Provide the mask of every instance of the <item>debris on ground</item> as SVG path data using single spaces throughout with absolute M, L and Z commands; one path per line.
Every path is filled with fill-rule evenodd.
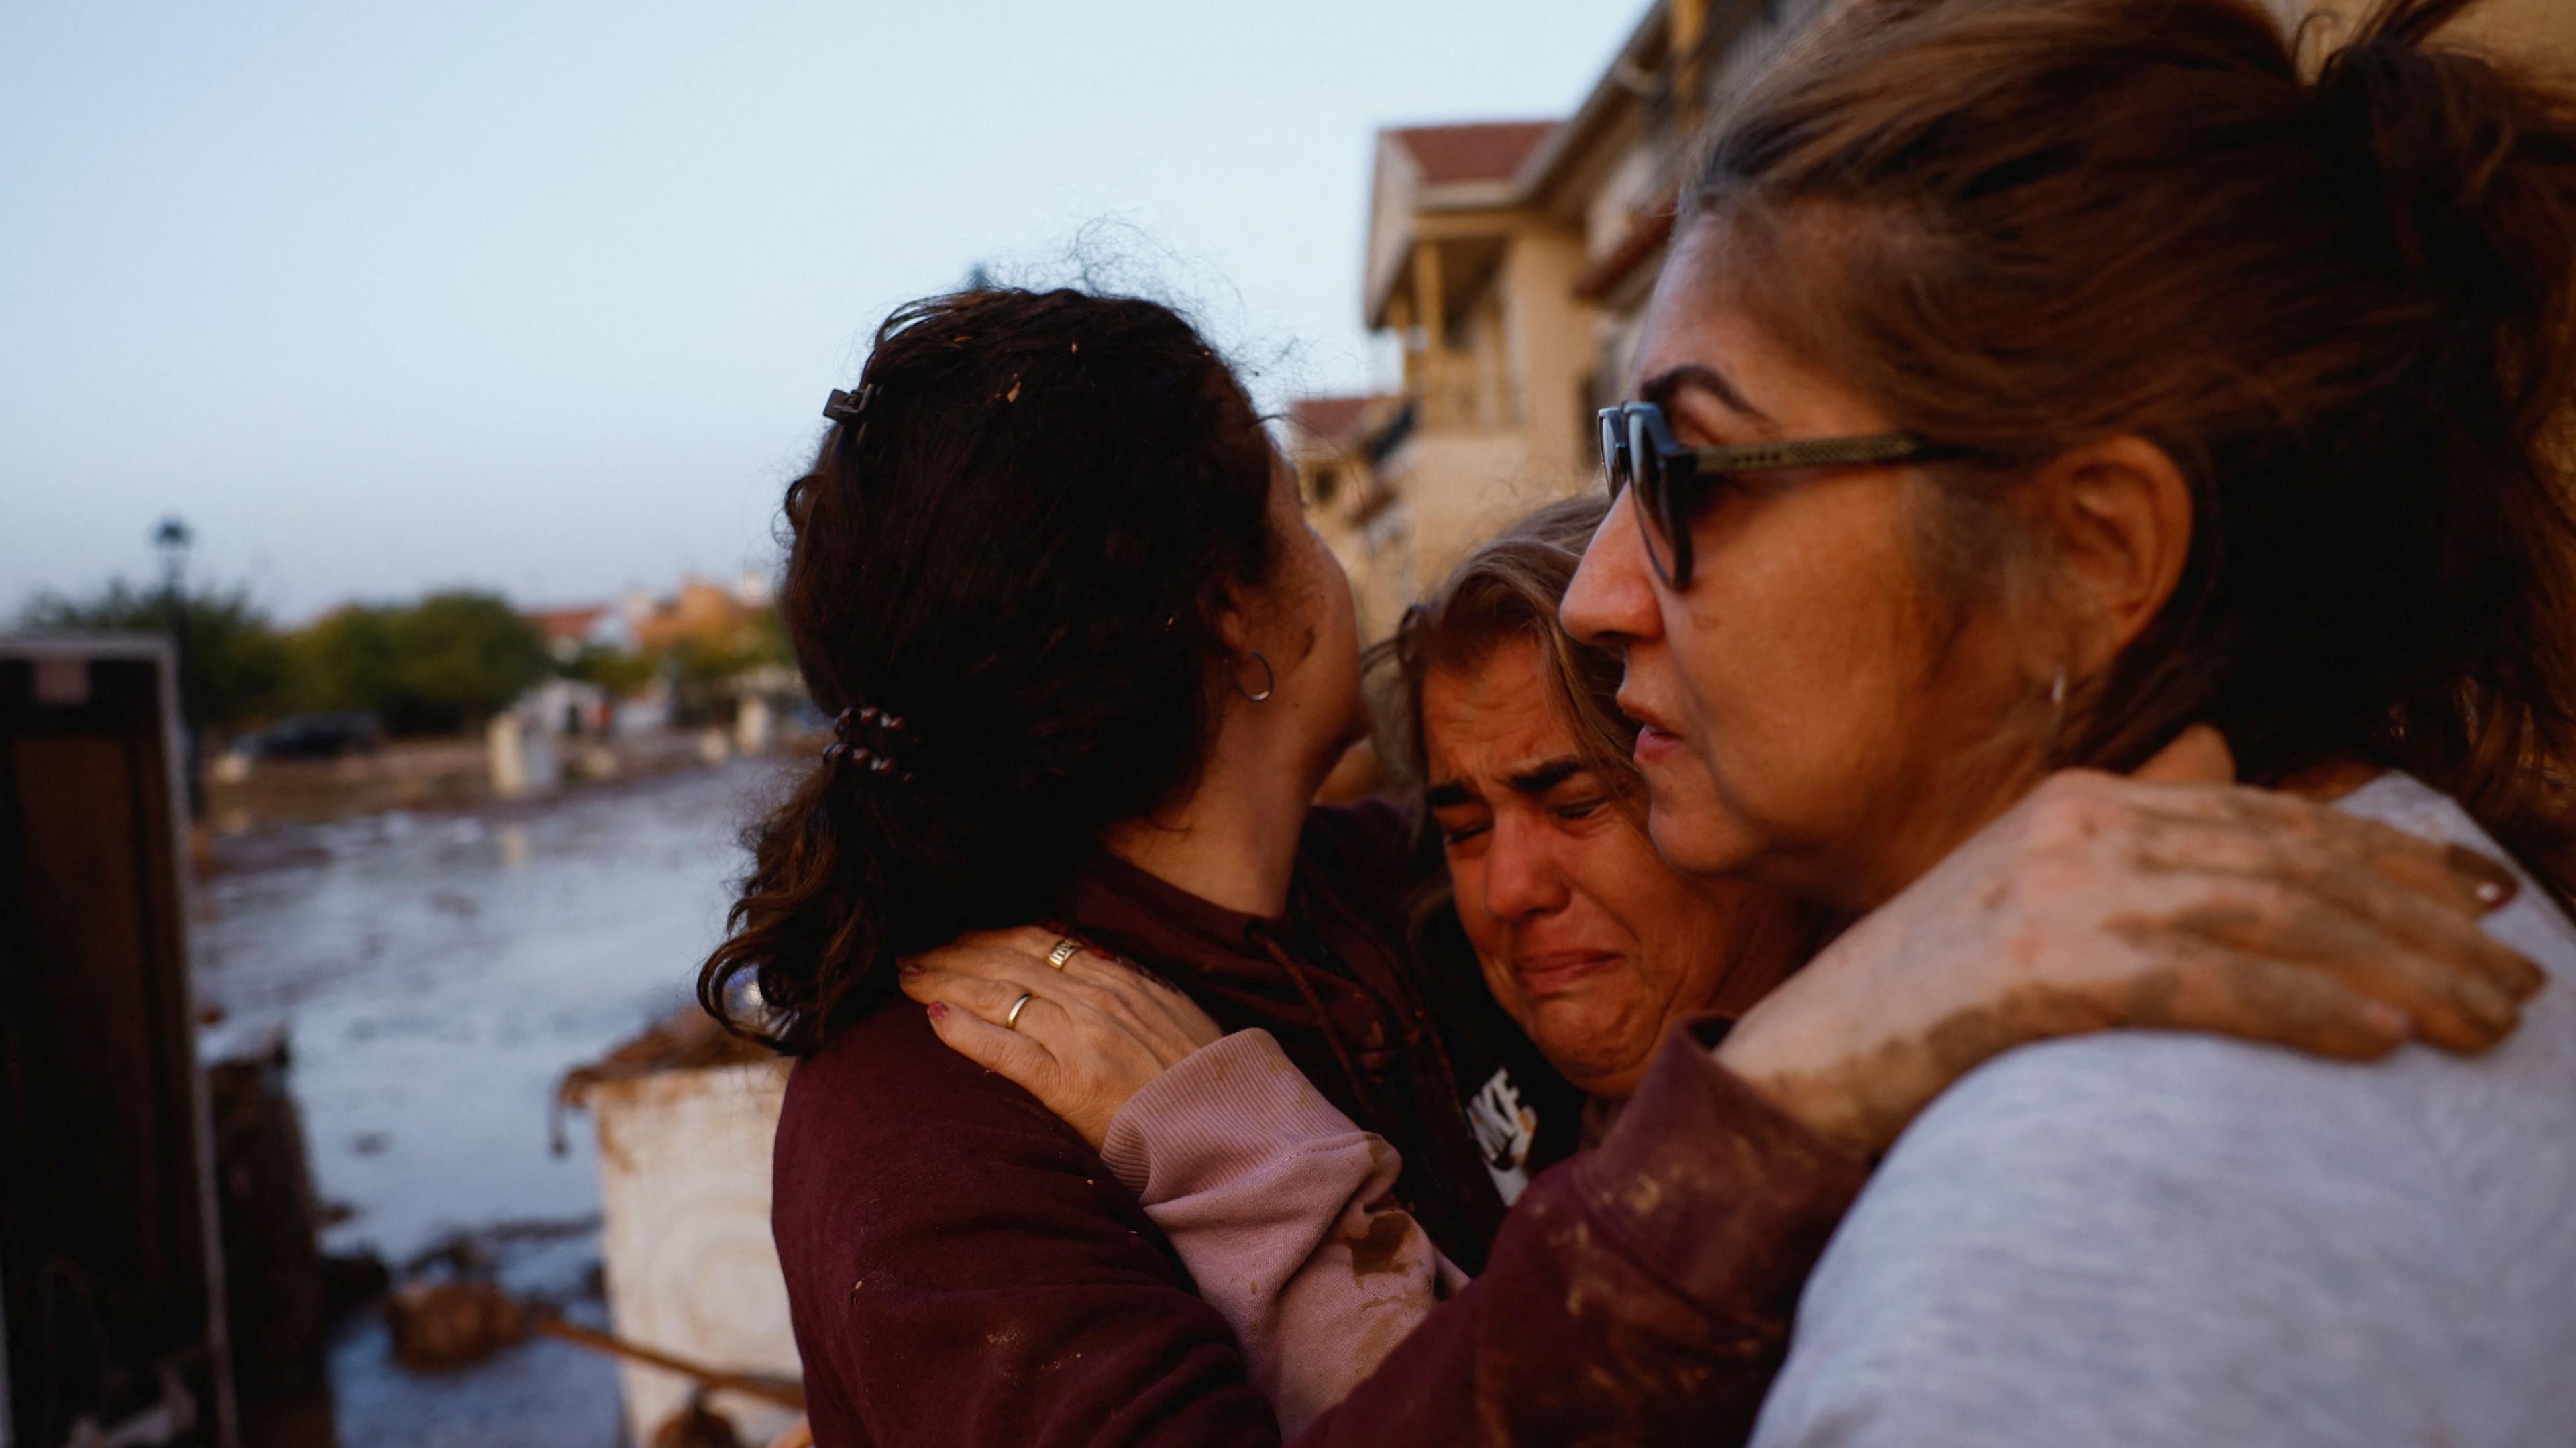
M 525 1340 L 530 1331 L 529 1315 L 518 1299 L 494 1282 L 476 1280 L 416 1280 L 399 1285 L 385 1298 L 385 1313 L 396 1359 L 405 1367 L 426 1372 L 466 1366 Z
M 562 1125 L 565 1111 L 580 1107 L 585 1091 L 596 1085 L 677 1070 L 696 1069 L 773 1060 L 777 1057 L 768 1047 L 729 1032 L 694 1003 L 673 1012 L 597 1060 L 574 1069 L 561 1078 L 549 1118 L 550 1142 L 555 1155 L 563 1155 L 570 1147 Z
M 701 1392 L 693 1395 L 685 1407 L 656 1427 L 647 1440 L 647 1448 L 743 1448 L 737 1427 L 729 1418 L 708 1408 Z

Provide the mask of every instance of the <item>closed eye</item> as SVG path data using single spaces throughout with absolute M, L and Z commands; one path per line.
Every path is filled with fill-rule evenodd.
M 1441 834 L 1446 847 L 1454 848 L 1489 832 L 1491 826 L 1480 823 L 1472 826 L 1449 827 L 1443 826 Z

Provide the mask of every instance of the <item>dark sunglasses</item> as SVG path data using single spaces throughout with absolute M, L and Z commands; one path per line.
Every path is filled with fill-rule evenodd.
M 1678 445 L 1660 408 L 1653 403 L 1633 402 L 1598 411 L 1601 451 L 1611 497 L 1634 484 L 1639 524 L 1651 563 L 1667 586 L 1678 592 L 1689 588 L 1693 566 L 1691 523 L 1710 495 L 1740 473 L 1927 460 L 1959 454 L 1904 433 L 1695 449 Z

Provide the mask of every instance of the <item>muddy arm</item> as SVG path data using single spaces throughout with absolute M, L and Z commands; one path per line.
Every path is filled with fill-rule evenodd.
M 1867 1175 L 1863 1159 L 1802 1127 L 1715 1064 L 1707 1049 L 1714 1026 L 1673 1036 L 1605 1144 L 1540 1176 L 1508 1218 L 1483 1275 L 1438 1308 L 1352 1394 L 1293 1441 L 1301 1448 L 1384 1443 L 1437 1444 L 1740 1443 L 1783 1356 L 1801 1284 Z
M 1403 1163 L 1391 1145 L 1356 1126 L 1312 1086 L 1263 1030 L 1226 1036 L 1175 1064 L 1131 1097 L 1111 1122 L 1102 1157 L 1172 1241 L 1206 1301 L 1233 1326 L 1251 1380 L 1273 1402 L 1284 1433 L 1294 1434 L 1366 1378 L 1390 1350 L 1467 1280 L 1391 1196 Z

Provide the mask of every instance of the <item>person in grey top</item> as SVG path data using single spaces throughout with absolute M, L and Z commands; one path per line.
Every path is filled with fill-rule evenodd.
M 1885 1157 L 1805 1289 L 1788 1361 L 1755 1431 L 1762 1445 L 2576 1443 L 2576 852 L 2576 544 L 2567 440 L 2576 380 L 2576 99 L 2519 65 L 2436 36 L 2476 0 L 2384 0 L 2356 25 L 2286 30 L 2262 0 L 1891 0 L 1847 7 L 1735 100 L 1709 137 L 1640 331 L 1635 401 L 1602 414 L 1613 503 L 1563 604 L 1570 632 L 1621 653 L 1656 848 L 1684 872 L 1762 880 L 1863 918 L 1835 947 L 1875 967 L 1793 977 L 1737 1022 L 1720 1055 L 1788 1108 Z M 2159 824 L 2119 845 L 2140 910 L 2161 898 L 2156 873 L 2241 875 L 2242 890 L 2200 915 L 2209 963 L 2141 980 L 2054 969 L 1996 1001 L 1949 1000 L 1924 962 L 1973 934 L 2015 968 L 2069 909 L 2100 910 L 2074 865 L 2110 847 L 2110 775 L 2175 758 L 2515 864 L 2480 937 L 2493 962 L 2415 1023 L 2345 1011 L 2299 980 L 2242 958 L 2249 930 L 2293 921 L 2330 973 L 2379 958 L 2361 924 L 2427 936 L 2479 928 L 2379 888 L 2301 904 L 2214 825 L 2276 796 L 2172 789 Z M 2342 1062 L 2154 1033 L 2068 1039 L 2110 1016 L 2152 1022 L 2218 991 L 2334 1023 Z M 1927 997 L 1914 1028 L 1843 1046 L 1850 1068 L 1800 1076 L 1839 992 Z M 1899 1136 L 1897 1106 L 1945 1071 L 1961 1079 Z M 2520 1017 L 2523 1029 L 2485 1057 L 2477 1041 Z
M 2441 1444 L 2480 1448 L 2576 1442 L 2576 926 L 2533 888 L 2488 923 L 2554 977 L 2510 1040 L 2472 1063 L 2413 1048 L 2373 1066 L 2341 1065 L 2204 1038 L 2136 1033 L 2053 1042 L 1990 1061 L 1921 1115 L 1875 1174 L 1806 1286 L 1790 1360 L 1763 1408 L 1756 1444 Z M 2499 848 L 2458 806 L 2410 777 L 2388 773 L 2343 800 L 2346 810 L 2492 853 Z

